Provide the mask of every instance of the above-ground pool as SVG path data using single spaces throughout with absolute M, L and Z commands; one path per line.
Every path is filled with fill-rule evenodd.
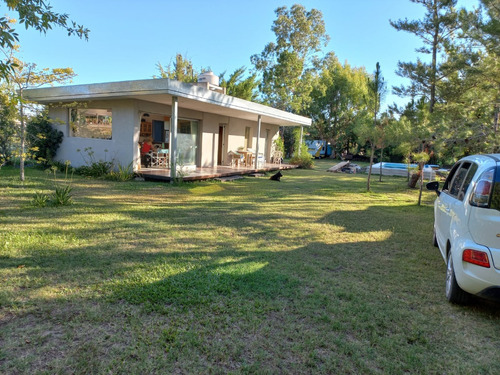
M 382 168 L 403 169 L 407 171 L 408 167 L 413 168 L 417 168 L 418 166 L 417 164 L 413 164 L 407 165 L 409 164 L 399 163 L 383 162 L 382 164 Z M 439 166 L 437 165 L 426 165 L 428 164 L 424 165 L 424 170 L 428 168 L 439 168 Z M 372 166 L 372 168 L 380 168 L 380 163 L 377 163 Z
M 382 162 L 382 175 L 403 176 L 408 176 L 408 168 L 413 169 L 417 168 L 419 166 L 416 164 L 410 164 L 398 163 Z M 434 169 L 439 168 L 439 166 L 435 165 L 424 165 L 424 179 L 434 179 L 435 175 Z M 372 164 L 372 174 L 380 174 L 380 163 Z M 368 173 L 369 168 L 365 171 Z

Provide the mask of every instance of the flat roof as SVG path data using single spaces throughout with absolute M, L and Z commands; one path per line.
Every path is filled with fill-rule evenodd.
M 25 98 L 41 104 L 47 104 L 63 102 L 98 100 L 121 99 L 138 99 L 162 104 L 171 105 L 173 96 L 178 97 L 179 108 L 184 108 L 231 117 L 257 121 L 257 116 L 262 115 L 262 122 L 282 126 L 310 126 L 312 122 L 310 118 L 294 114 L 257 103 L 230 96 L 191 84 L 168 79 L 150 79 L 146 80 L 140 80 L 65 86 L 30 89 L 24 91 Z

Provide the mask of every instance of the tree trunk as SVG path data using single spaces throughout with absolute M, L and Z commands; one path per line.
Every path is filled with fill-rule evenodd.
M 382 165 L 383 161 L 383 152 L 384 148 L 382 146 L 381 150 L 380 161 L 379 160 L 380 164 L 380 169 L 379 182 L 382 182 L 382 175 L 383 169 Z
M 22 100 L 23 100 L 22 95 L 22 91 L 20 94 L 21 98 L 20 103 L 20 115 L 21 119 L 20 140 L 21 143 L 20 148 L 20 179 L 21 181 L 25 181 L 25 173 L 24 169 L 25 165 L 25 129 L 24 110 Z
M 499 109 L 500 105 L 498 104 L 495 105 L 494 116 L 494 130 L 495 136 L 498 132 L 500 112 Z
M 370 182 L 372 170 L 373 161 L 374 157 L 374 145 L 371 141 L 371 151 L 370 160 L 369 171 L 367 181 L 367 190 L 369 193 L 370 189 Z
M 437 52 L 438 46 L 439 28 L 438 19 L 439 15 L 437 7 L 437 0 L 434 0 L 433 5 L 433 10 L 434 32 L 432 46 L 432 54 L 431 79 L 430 96 L 429 111 L 432 115 L 436 98 L 436 87 L 437 65 Z
M 493 123 L 494 137 L 494 141 L 493 152 L 496 153 L 500 151 L 500 146 L 498 143 L 498 123 L 500 116 L 500 104 L 498 104 L 500 100 L 497 96 L 497 105 L 496 103 L 495 106 Z
M 423 184 L 424 172 L 423 174 L 424 163 L 419 163 L 419 168 L 421 172 L 420 181 L 420 189 L 419 193 L 418 206 L 422 205 L 421 204 L 421 201 L 423 188 Z
M 500 111 L 499 109 L 500 105 L 498 104 L 495 105 L 494 118 L 494 148 L 493 152 L 495 152 L 496 153 L 500 151 L 500 147 L 498 141 L 498 133 L 499 123 Z
M 420 170 L 412 174 L 410 178 L 408 183 L 408 187 L 413 188 L 415 188 L 418 181 L 420 177 L 421 172 Z

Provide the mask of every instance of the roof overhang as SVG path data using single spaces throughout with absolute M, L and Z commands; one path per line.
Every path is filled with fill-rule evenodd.
M 106 83 L 30 89 L 24 91 L 26 99 L 42 104 L 50 104 L 67 102 L 118 99 L 137 99 L 162 104 L 171 105 L 173 96 L 178 97 L 179 108 L 183 108 L 226 116 L 256 121 L 260 114 L 262 122 L 282 126 L 311 126 L 311 119 L 267 106 L 216 92 L 191 84 L 168 79 L 150 79 L 146 80 L 127 81 Z

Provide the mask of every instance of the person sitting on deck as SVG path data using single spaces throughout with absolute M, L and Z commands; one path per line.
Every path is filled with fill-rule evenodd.
M 151 165 L 151 153 L 153 149 L 152 138 L 148 138 L 142 143 L 141 148 L 141 164 L 143 164 L 148 169 Z

